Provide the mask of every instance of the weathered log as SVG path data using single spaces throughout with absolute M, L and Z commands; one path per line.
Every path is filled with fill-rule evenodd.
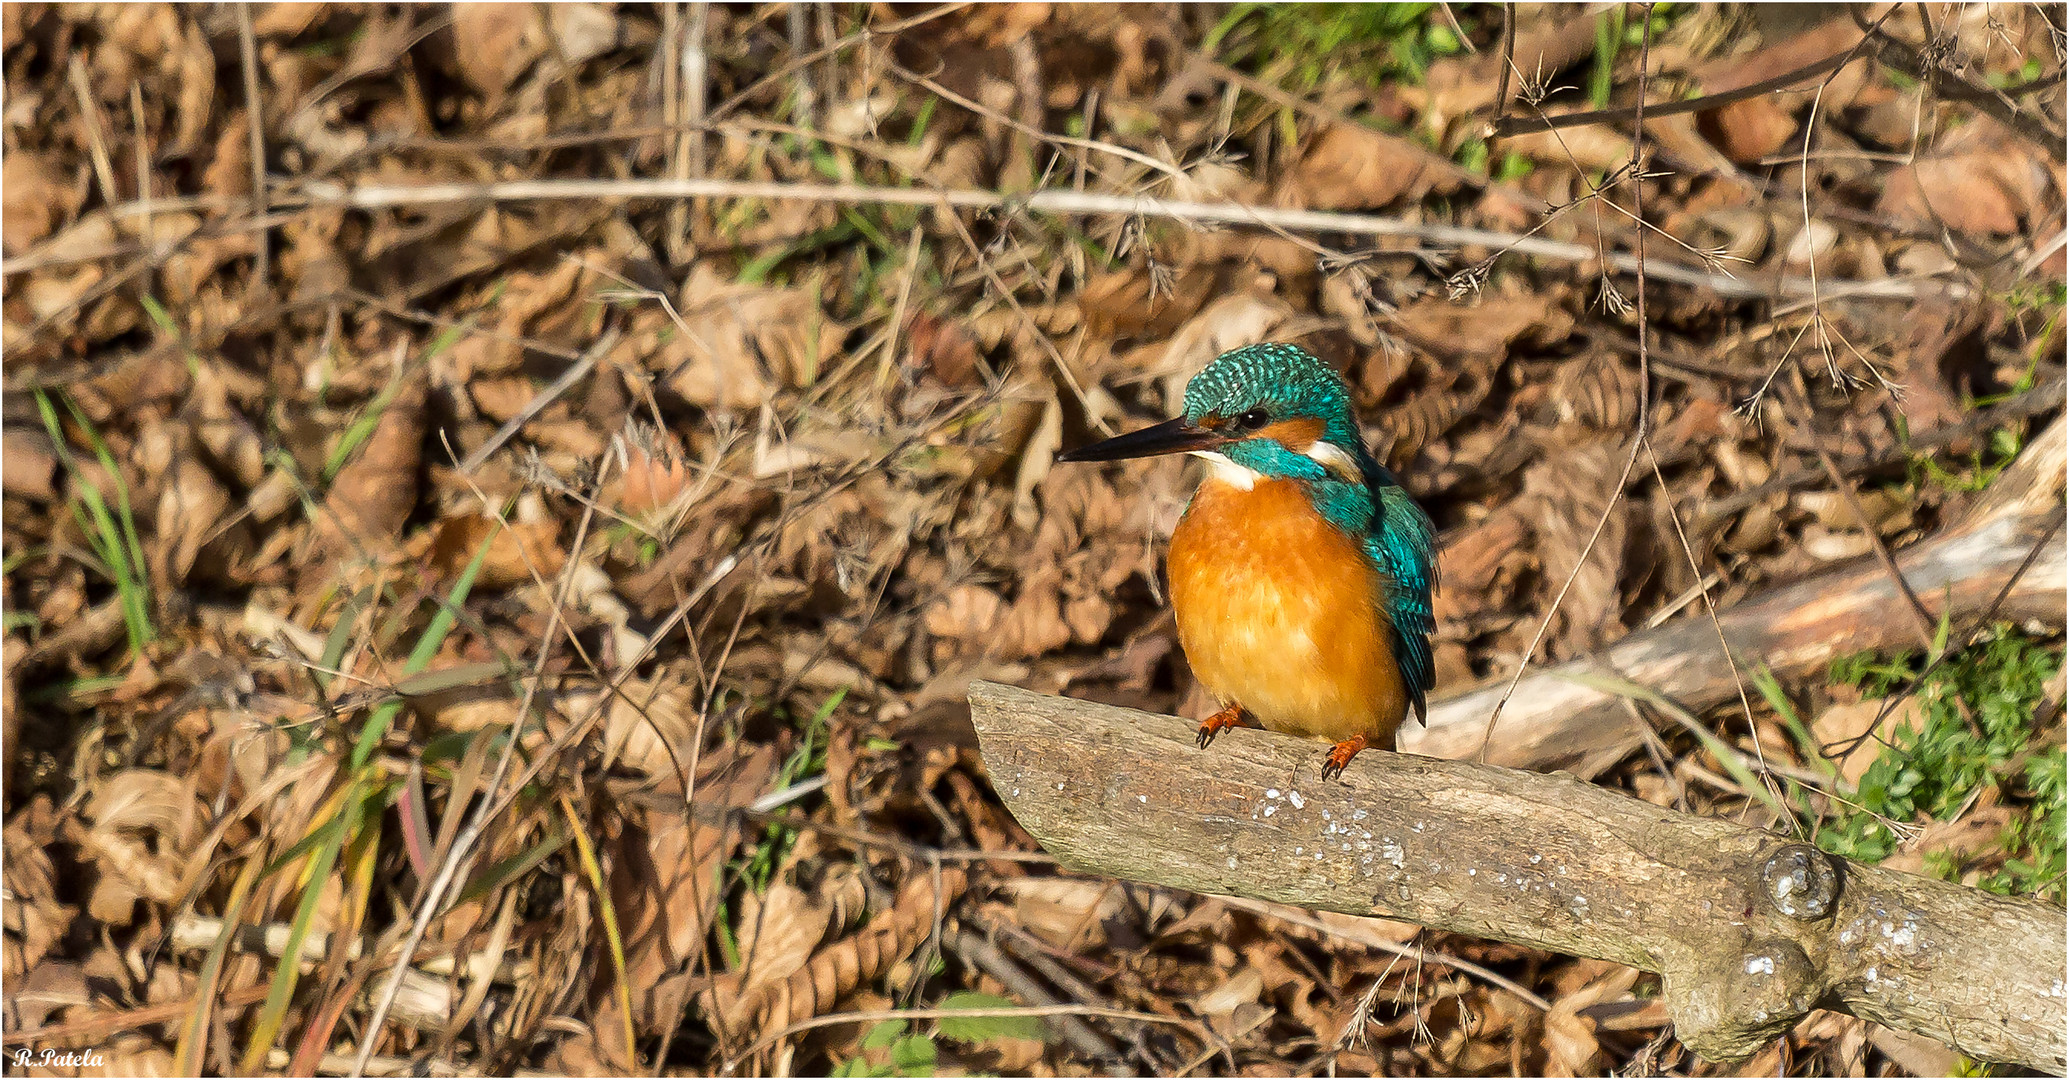
M 1683 1042 L 1702 1056 L 1726 1062 L 1746 1059 L 1815 1008 L 1835 1009 L 1936 1038 L 1977 1059 L 2024 1063 L 2059 1074 L 2065 1067 L 2063 958 L 2069 947 L 2059 909 L 1842 860 L 1750 827 L 1673 812 L 1568 776 L 1367 750 L 1339 781 L 1320 782 L 1318 744 L 1261 731 L 1233 731 L 1204 752 L 1194 746 L 1194 722 L 977 682 L 969 696 L 991 781 L 1015 816 L 1066 867 L 1089 873 L 1391 919 L 1640 967 L 1663 976 L 1663 997 Z
M 1487 747 L 1486 761 L 1526 768 L 1563 769 L 1589 778 L 1638 747 L 1641 738 L 1615 694 L 1572 680 L 1571 674 L 1611 674 L 1643 684 L 1697 712 L 1735 699 L 1738 685 L 1709 618 L 1697 616 L 1629 635 L 1596 657 L 1532 673 L 1520 683 Z M 2046 531 L 2064 517 L 2065 419 L 2057 418 L 1994 483 L 1958 524 L 1896 554 L 1896 563 L 1915 592 L 1936 613 L 1948 605 L 1958 632 L 1988 609 Z M 1917 648 L 1913 621 L 1898 616 L 1905 599 L 1875 559 L 1861 559 L 1796 583 L 1780 586 L 1718 613 L 1724 636 L 1742 667 L 1763 662 L 1785 680 L 1822 673 L 1835 657 L 1860 651 Z M 1478 757 L 1490 714 L 1508 682 L 1503 679 L 1431 705 L 1426 729 L 1407 724 L 1400 733 L 1401 750 L 1438 757 Z M 2069 580 L 2062 536 L 2056 535 L 2017 583 L 1998 612 L 2005 619 L 2061 626 Z M 1446 588 L 1474 588 L 1476 583 L 1451 580 Z

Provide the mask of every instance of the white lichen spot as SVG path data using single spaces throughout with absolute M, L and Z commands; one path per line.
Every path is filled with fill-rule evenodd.
M 1362 821 L 1367 817 L 1367 813 L 1364 809 L 1359 809 L 1354 811 L 1352 818 L 1355 821 Z
M 1304 854 L 1304 846 L 1296 846 L 1294 854 L 1299 855 Z
M 1405 851 L 1402 846 L 1388 838 L 1381 841 L 1380 856 L 1397 869 L 1405 869 Z
M 1056 789 L 1060 791 L 1064 790 L 1065 786 L 1065 782 L 1058 782 L 1056 785 Z
M 1022 793 L 1022 789 L 1018 787 L 1012 788 L 1012 796 L 1016 798 L 1020 797 Z
M 1469 876 L 1477 876 L 1477 868 L 1469 868 L 1467 872 Z
M 1239 861 L 1236 857 L 1232 856 L 1227 859 L 1227 867 L 1231 870 L 1237 869 L 1239 865 Z
M 1296 809 L 1300 809 L 1304 808 L 1305 799 L 1296 791 L 1288 791 L 1288 798 L 1291 803 Z M 1324 817 L 1327 818 L 1328 814 L 1324 810 Z
M 1146 794 L 1138 794 L 1138 801 L 1141 803 L 1146 804 L 1147 800 Z
M 1506 884 L 1508 879 L 1506 874 L 1502 873 L 1497 876 L 1498 884 Z
M 1900 948 L 1908 948 L 1912 946 L 1915 940 L 1916 924 L 1908 921 L 1889 936 L 1891 943 Z
M 1263 813 L 1266 818 L 1272 817 L 1277 807 L 1268 805 L 1263 808 Z
M 1277 800 L 1282 798 L 1281 792 L 1277 789 L 1267 789 L 1266 796 L 1268 799 Z
M 1774 975 L 1774 958 L 1766 955 L 1755 955 L 1747 958 L 1745 965 L 1745 972 L 1750 975 Z
M 2065 981 L 2061 979 L 2055 979 L 2047 992 L 2048 996 L 2059 999 L 2069 995 L 2069 986 L 2065 986 Z
M 1529 857 L 1529 861 L 1533 864 L 1537 864 L 1541 862 L 1542 856 L 1538 854 L 1533 854 Z
M 1319 861 L 1324 857 L 1324 853 L 1320 851 L 1317 851 L 1312 858 Z
M 1333 820 L 1332 815 L 1327 809 L 1323 809 L 1320 814 L 1325 821 Z M 1296 802 L 1296 807 L 1300 804 Z
M 1588 900 L 1583 895 L 1575 894 L 1569 899 L 1569 906 L 1576 916 L 1581 916 L 1586 912 L 1589 906 Z

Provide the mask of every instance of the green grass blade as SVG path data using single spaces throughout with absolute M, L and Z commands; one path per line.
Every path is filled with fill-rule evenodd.
M 266 998 L 251 1031 L 238 1071 L 246 1075 L 259 1073 L 278 1033 L 299 977 L 303 949 L 332 869 L 345 842 L 359 827 L 364 804 L 357 789 L 347 797 L 339 812 L 311 835 L 322 837 L 315 849 L 299 903 Z
M 1794 821 L 1795 817 L 1746 764 L 1741 753 L 1719 738 L 1684 708 L 1648 687 L 1625 679 L 1588 672 L 1554 672 L 1554 676 L 1608 693 L 1648 703 L 1674 719 L 1698 739 L 1743 788 L 1751 796 L 1758 799 L 1779 819 Z
M 344 654 L 360 614 L 373 597 L 373 586 L 366 586 L 350 597 L 327 638 L 319 666 L 312 674 L 319 686 L 328 692 L 333 677 L 330 673 L 340 670 Z
M 604 882 L 600 866 L 571 800 L 563 792 L 559 801 L 577 847 L 579 858 L 596 896 L 616 979 L 623 1029 L 626 1063 L 637 1066 L 635 1037 L 631 999 L 623 946 L 609 889 Z
M 455 613 L 465 600 L 500 530 L 500 524 L 491 530 L 430 621 L 405 663 L 404 671 L 412 676 L 421 673 L 435 656 L 456 619 Z M 402 701 L 396 700 L 377 707 L 361 730 L 353 750 L 350 766 L 355 770 L 364 766 L 402 708 Z
M 566 833 L 555 831 L 531 848 L 491 865 L 460 889 L 452 902 L 452 906 L 458 906 L 488 894 L 527 873 L 566 844 L 568 837 Z

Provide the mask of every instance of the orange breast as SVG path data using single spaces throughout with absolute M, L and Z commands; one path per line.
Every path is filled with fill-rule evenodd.
M 1293 481 L 1260 480 L 1248 491 L 1211 477 L 1203 484 L 1173 536 L 1169 557 L 1170 585 L 1181 645 L 1196 676 L 1223 701 L 1242 705 L 1268 729 L 1337 740 L 1361 734 L 1390 749 L 1408 701 L 1379 602 L 1381 580 L 1352 540 L 1316 512 Z

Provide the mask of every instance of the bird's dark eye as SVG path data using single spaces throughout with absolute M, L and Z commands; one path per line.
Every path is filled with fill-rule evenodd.
M 1266 426 L 1270 418 L 1266 411 L 1262 409 L 1251 409 L 1238 415 L 1236 419 L 1237 426 L 1245 430 L 1256 430 Z

